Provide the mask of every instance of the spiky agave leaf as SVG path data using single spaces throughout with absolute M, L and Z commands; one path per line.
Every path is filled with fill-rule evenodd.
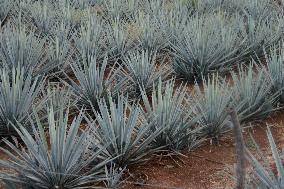
M 157 85 L 153 87 L 153 91 L 151 96 L 149 99 L 145 90 L 141 90 L 143 102 L 143 105 L 145 109 L 144 113 L 147 120 L 151 122 L 155 116 L 157 120 L 151 129 L 151 133 L 161 129 L 163 130 L 155 139 L 153 142 L 153 145 L 158 147 L 163 146 L 167 149 L 171 151 L 177 151 L 182 150 L 187 147 L 191 149 L 198 144 L 197 133 L 200 128 L 196 127 L 197 117 L 194 113 L 193 109 L 188 101 L 187 92 L 187 85 L 182 85 L 175 88 L 175 80 L 171 80 L 166 83 L 165 88 L 161 80 Z
M 169 39 L 167 38 L 170 38 L 166 35 L 163 27 L 166 27 L 161 23 L 163 19 L 164 20 L 164 14 L 154 15 L 147 14 L 145 15 L 141 13 L 136 16 L 134 23 L 135 22 L 136 23 L 139 31 L 138 36 L 139 46 L 144 50 L 146 50 L 150 52 L 154 52 L 156 51 L 158 52 L 164 48 Z M 165 24 L 164 22 L 162 23 Z
M 127 97 L 119 96 L 118 99 L 114 100 L 110 97 L 107 99 L 101 99 L 98 103 L 99 111 L 96 111 L 93 107 L 93 112 L 96 116 L 96 120 L 93 121 L 94 135 L 94 143 L 105 144 L 109 144 L 103 152 L 105 157 L 109 158 L 115 158 L 113 161 L 117 166 L 123 168 L 128 165 L 137 163 L 142 161 L 148 158 L 150 154 L 152 154 L 158 150 L 161 146 L 159 148 L 151 146 L 151 144 L 160 133 L 162 131 L 158 129 L 154 132 L 150 132 L 150 128 L 154 125 L 155 119 L 148 123 L 146 121 L 142 121 L 141 112 L 141 106 L 135 103 L 131 105 L 127 102 L 128 98 Z
M 103 59 L 106 53 L 107 54 L 108 54 L 109 50 L 106 50 L 106 40 L 104 36 L 104 21 L 103 21 L 98 17 L 94 15 L 90 15 L 89 19 L 88 20 L 85 24 L 83 22 L 79 30 L 79 35 L 80 36 L 75 39 L 77 47 L 78 50 L 82 57 L 84 58 L 90 55 L 95 56 L 99 59 Z
M 106 32 L 107 40 L 107 45 L 110 50 L 109 54 L 112 59 L 125 56 L 125 55 L 129 49 L 130 51 L 131 46 L 128 35 L 125 29 L 125 25 L 122 20 L 118 17 L 113 20 L 110 20 L 106 28 L 107 34 Z
M 113 189 L 117 189 L 121 188 L 122 183 L 121 181 L 123 174 L 125 170 L 125 169 L 114 166 L 116 165 L 112 163 L 111 164 L 109 168 L 106 167 L 105 170 L 107 180 L 106 180 L 105 184 L 107 187 L 108 188 Z
M 38 114 L 43 115 L 41 116 L 41 120 L 44 124 L 44 120 L 47 124 L 48 123 L 47 118 L 48 120 L 48 108 L 52 106 L 55 113 L 55 117 L 57 117 L 60 109 L 69 109 L 71 113 L 68 115 L 71 116 L 76 115 L 77 111 L 76 105 L 77 101 L 76 102 L 77 99 L 72 93 L 70 89 L 60 83 L 48 83 L 47 87 L 46 85 L 46 90 L 42 91 L 42 94 L 40 98 L 45 100 L 41 100 L 40 104 L 41 110 L 38 111 Z M 44 125 L 48 127 L 48 124 Z
M 79 98 L 78 101 L 79 106 L 84 106 L 90 109 L 91 106 L 97 108 L 97 103 L 98 99 L 103 98 L 109 93 L 115 96 L 123 90 L 124 82 L 125 84 L 125 79 L 118 77 L 118 73 L 120 69 L 115 69 L 115 65 L 111 68 L 107 69 L 108 58 L 107 60 L 106 56 L 100 67 L 97 63 L 96 57 L 89 56 L 86 60 L 85 58 L 82 65 L 78 62 L 71 65 L 75 78 L 74 80 L 69 77 L 67 84 L 76 96 Z
M 273 92 L 278 92 L 280 93 L 279 98 L 280 96 L 280 102 L 283 103 L 284 101 L 284 56 L 284 50 L 283 45 L 279 44 L 269 48 L 271 49 L 267 52 L 265 52 L 265 56 L 267 64 L 269 76 L 273 84 Z
M 42 39 L 40 37 L 36 36 L 35 31 L 31 30 L 27 33 L 26 29 L 23 27 L 20 29 L 13 29 L 12 26 L 7 26 L 4 30 L 0 37 L 0 67 L 12 70 L 13 67 L 24 67 L 26 71 L 33 70 L 33 75 L 35 76 L 44 74 L 54 68 L 53 64 L 47 64 L 46 57 L 45 58 L 46 50 L 45 46 L 46 38 Z
M 208 13 L 217 12 L 221 10 L 223 11 L 228 11 L 230 13 L 234 13 L 236 10 L 232 9 L 233 6 L 235 9 L 235 3 L 233 1 L 229 0 L 217 0 L 213 1 L 207 0 L 198 0 L 193 2 L 196 2 L 194 3 L 193 4 L 196 10 L 196 12 L 205 14 Z M 232 10 L 230 11 L 227 10 Z
M 117 18 L 126 20 L 129 19 L 135 15 L 139 9 L 139 1 L 131 0 L 106 0 L 105 2 L 104 0 L 103 6 L 105 9 L 104 15 L 107 19 L 111 20 Z
M 216 141 L 219 137 L 219 136 L 230 129 L 229 126 L 228 109 L 231 104 L 232 92 L 230 88 L 228 83 L 220 78 L 214 74 L 211 79 L 209 76 L 207 80 L 203 79 L 203 84 L 201 88 L 196 82 L 195 86 L 195 90 L 193 96 L 193 101 L 195 104 L 196 114 L 201 116 L 199 123 L 204 127 L 203 132 L 206 136 L 213 137 Z
M 14 1 L 6 0 L 0 0 L 0 26 L 2 26 L 2 21 L 3 23 L 4 19 L 5 21 L 10 11 L 13 7 L 14 5 Z
M 266 132 L 267 132 L 267 136 L 270 146 L 270 148 L 272 152 L 273 159 L 273 163 L 276 167 L 276 174 L 274 170 L 275 169 L 270 166 L 270 162 L 263 156 L 263 152 L 258 148 L 258 153 L 262 159 L 262 161 L 259 161 L 256 156 L 254 156 L 251 152 L 247 150 L 247 158 L 253 167 L 252 180 L 247 187 L 249 189 L 257 188 L 258 189 L 282 189 L 284 186 L 284 173 L 283 158 L 283 154 L 279 153 L 272 134 L 270 129 L 269 126 Z
M 275 19 L 278 13 L 279 14 L 280 13 L 279 10 L 277 3 L 275 1 L 265 0 L 241 0 L 236 2 L 240 8 L 241 10 L 241 14 L 243 14 L 245 16 L 254 17 L 252 18 L 262 21 L 260 20 L 271 19 Z
M 45 0 L 41 1 L 36 1 L 28 5 L 28 9 L 30 12 L 34 23 L 37 28 L 40 29 L 43 34 L 48 35 L 50 34 L 50 32 L 58 20 L 57 19 L 57 13 L 56 9 L 53 4 L 49 1 Z
M 102 175 L 104 166 L 108 161 L 104 161 L 91 168 L 88 167 L 93 160 L 99 155 L 100 151 L 90 153 L 89 149 L 91 144 L 89 137 L 88 130 L 79 133 L 81 123 L 84 116 L 82 112 L 72 120 L 72 122 L 69 126 L 68 121 L 68 110 L 65 112 L 62 108 L 59 113 L 59 117 L 55 117 L 55 114 L 51 105 L 48 112 L 48 125 L 49 137 L 47 137 L 42 124 L 38 117 L 36 115 L 36 121 L 31 121 L 31 125 L 33 129 L 33 133 L 34 137 L 19 123 L 14 127 L 26 147 L 21 149 L 7 140 L 4 140 L 11 150 L 0 148 L 4 153 L 8 155 L 10 159 L 6 161 L 2 160 L 0 161 L 1 167 L 4 167 L 13 170 L 13 173 L 4 171 L 0 172 L 0 178 L 4 181 L 12 182 L 18 186 L 17 188 L 37 188 L 41 189 L 52 188 L 66 189 L 77 188 L 92 188 L 96 182 L 100 181 L 103 177 Z
M 10 123 L 14 124 L 19 121 L 23 126 L 28 126 L 28 117 L 32 112 L 33 105 L 38 111 L 41 107 L 42 100 L 36 100 L 39 94 L 43 87 L 43 81 L 39 78 L 33 78 L 31 72 L 27 72 L 22 68 L 18 67 L 12 69 L 11 74 L 8 70 L 4 69 L 1 70 L 0 81 L 0 126 L 1 124 L 0 135 L 3 136 L 8 136 L 12 134 L 16 134 L 14 129 Z M 27 128 L 28 131 L 32 128 Z
M 243 54 L 239 52 L 242 42 L 239 36 L 236 23 L 235 18 L 230 18 L 226 15 L 222 15 L 221 13 L 216 13 L 214 14 L 196 15 L 190 18 L 190 20 L 187 25 L 180 29 L 181 30 L 179 35 L 175 36 L 175 43 L 170 44 L 174 51 L 174 61 L 173 66 L 177 74 L 191 81 L 197 80 L 201 81 L 203 77 L 207 77 L 207 74 L 213 71 L 217 70 L 221 72 L 227 71 L 232 65 L 237 63 Z
M 243 47 L 240 51 L 240 53 L 244 54 L 244 57 L 246 61 L 250 60 L 252 55 L 254 58 L 255 56 L 260 57 L 264 55 L 263 53 L 263 49 L 267 49 L 271 46 L 278 42 L 281 38 L 283 30 L 282 27 L 283 23 L 283 19 L 280 17 L 278 17 L 272 20 L 267 19 L 261 20 L 256 19 L 249 15 L 245 21 L 241 16 L 239 20 L 240 22 L 240 27 L 239 25 L 241 35 L 245 40 L 245 44 L 244 42 Z
M 49 71 L 49 76 L 52 76 L 56 74 L 62 73 L 63 71 L 67 72 L 71 72 L 70 64 L 71 64 L 79 59 L 76 53 L 76 49 L 73 44 L 77 36 L 77 31 L 71 25 L 67 23 L 61 22 L 54 26 L 53 26 L 55 31 L 51 31 L 52 33 L 50 38 L 50 42 L 49 44 L 47 61 L 49 65 L 53 65 L 53 69 Z
M 169 77 L 171 73 L 171 71 L 169 67 L 163 62 L 158 66 L 156 63 L 156 52 L 149 52 L 148 50 L 144 50 L 141 52 L 138 51 L 130 52 L 127 57 L 124 58 L 124 64 L 125 68 L 123 74 L 128 80 L 130 86 L 129 93 L 131 97 L 135 96 L 136 98 L 141 96 L 140 95 L 140 88 L 144 88 L 144 89 L 148 94 L 152 89 L 153 84 L 157 84 L 161 78 L 162 82 L 163 81 Z
M 259 66 L 253 61 L 247 68 L 243 65 L 239 66 L 238 73 L 234 72 L 231 72 L 232 79 L 234 84 L 233 91 L 233 100 L 241 122 L 252 121 L 252 120 L 262 118 L 267 115 L 271 112 L 275 110 L 275 104 L 277 100 L 279 93 L 277 92 L 275 93 L 271 92 L 272 87 L 272 83 L 266 72 L 263 68 Z M 255 68 L 258 71 L 254 71 Z
M 180 33 L 184 32 L 185 27 L 183 26 L 187 25 L 190 20 L 189 17 L 193 15 L 193 9 L 191 6 L 189 1 L 174 1 L 174 5 L 171 7 L 174 7 L 168 11 L 170 12 L 165 12 L 165 14 L 164 16 L 167 20 L 167 24 L 165 24 L 166 27 L 165 32 L 169 37 L 169 44 L 170 48 L 172 45 L 170 44 L 177 44 L 179 40 L 180 39 L 174 36 L 180 36 Z

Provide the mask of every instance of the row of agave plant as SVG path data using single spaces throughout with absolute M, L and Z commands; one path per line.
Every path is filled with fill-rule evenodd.
M 50 0 L 0 0 L 0 134 L 6 146 L 0 149 L 10 157 L 9 161 L 0 160 L 0 165 L 6 169 L 0 173 L 0 178 L 4 181 L 6 188 L 74 188 L 117 187 L 126 167 L 146 160 L 156 153 L 174 153 L 195 148 L 204 140 L 209 138 L 217 142 L 220 136 L 232 128 L 227 108 L 235 107 L 242 124 L 265 117 L 271 112 L 279 109 L 284 102 L 284 84 L 283 65 L 284 49 L 281 42 L 283 29 L 283 8 L 281 3 L 268 0 L 254 0 L 233 2 L 229 0 L 167 1 L 156 0 L 152 1 L 118 0 L 99 1 L 89 0 L 82 1 Z M 183 78 L 185 82 L 179 85 L 179 80 L 173 79 L 175 75 Z M 193 91 L 189 90 L 186 81 L 193 82 Z
M 71 188 L 90 187 L 95 184 L 105 182 L 109 187 L 116 186 L 123 171 L 128 165 L 135 164 L 148 159 L 155 153 L 176 153 L 186 150 L 192 150 L 208 137 L 217 142 L 220 136 L 231 129 L 231 123 L 228 113 L 228 108 L 233 107 L 237 110 L 241 123 L 263 118 L 278 108 L 278 104 L 283 102 L 282 96 L 283 86 L 283 62 L 284 50 L 276 46 L 271 49 L 271 54 L 266 57 L 269 66 L 265 67 L 252 63 L 247 67 L 243 65 L 239 67 L 238 72 L 232 70 L 229 82 L 215 74 L 203 81 L 202 86 L 196 83 L 191 93 L 188 90 L 188 86 L 183 84 L 177 85 L 174 79 L 163 82 L 161 79 L 154 85 L 151 93 L 144 88 L 144 84 L 139 85 L 140 89 L 139 97 L 132 98 L 126 93 L 110 93 L 106 87 L 105 83 L 111 83 L 107 78 L 99 76 L 107 71 L 105 67 L 97 67 L 94 62 L 81 68 L 72 66 L 76 82 L 69 78 L 71 82 L 63 80 L 61 84 L 46 83 L 44 77 L 33 77 L 32 73 L 19 68 L 9 71 L 3 67 L 0 78 L 0 105 L 1 135 L 7 138 L 3 140 L 7 146 L 0 149 L 11 158 L 7 161 L 0 161 L 0 166 L 14 170 L 10 172 L 2 171 L 0 176 L 9 188 L 54 188 Z M 10 141 L 8 136 L 17 136 L 21 142 Z

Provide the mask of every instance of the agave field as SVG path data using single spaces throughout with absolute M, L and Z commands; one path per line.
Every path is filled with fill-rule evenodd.
M 1 153 L 8 157 L 0 160 L 0 178 L 4 189 L 68 189 L 91 188 L 125 188 L 124 184 L 129 174 L 129 167 L 142 165 L 159 156 L 170 156 L 174 158 L 184 153 L 188 155 L 204 145 L 206 141 L 212 141 L 212 145 L 219 144 L 221 138 L 228 135 L 234 126 L 228 109 L 234 109 L 242 127 L 256 126 L 255 122 L 266 118 L 276 111 L 281 113 L 284 103 L 284 0 L 0 0 L 0 127 Z M 284 189 L 284 166 L 282 162 L 282 155 L 278 151 L 270 129 L 267 134 L 278 173 L 269 168 L 247 149 L 246 156 L 254 171 L 244 187 L 250 189 Z

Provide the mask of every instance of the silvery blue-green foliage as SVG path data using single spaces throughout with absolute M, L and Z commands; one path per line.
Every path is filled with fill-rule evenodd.
M 148 94 L 152 89 L 153 85 L 157 84 L 161 78 L 163 82 L 171 73 L 171 71 L 168 65 L 167 65 L 163 62 L 161 62 L 159 66 L 157 65 L 156 60 L 156 52 L 150 52 L 147 50 L 143 50 L 142 52 L 138 51 L 134 51 L 130 52 L 129 53 L 124 59 L 124 64 L 125 68 L 123 74 L 128 80 L 129 86 L 130 84 L 129 91 L 129 95 L 132 97 L 139 97 L 140 95 L 140 89 L 143 88 Z
M 67 75 L 68 79 L 67 84 L 70 88 L 73 93 L 78 97 L 78 103 L 79 107 L 84 106 L 89 109 L 92 106 L 97 108 L 97 101 L 102 98 L 106 97 L 106 95 L 110 94 L 114 96 L 121 92 L 123 92 L 124 88 L 125 78 L 119 77 L 120 68 L 116 69 L 114 65 L 112 68 L 107 68 L 108 59 L 105 56 L 105 58 L 100 66 L 95 58 L 97 57 L 89 56 L 81 62 L 83 63 L 77 62 L 71 65 L 72 70 L 74 74 L 75 78 L 73 79 Z
M 167 23 L 163 22 L 162 22 L 165 17 L 162 16 L 166 16 L 161 12 L 160 13 L 158 13 L 162 15 L 157 15 L 143 14 L 141 13 L 136 15 L 135 22 L 138 28 L 138 39 L 139 45 L 141 49 L 146 50 L 150 52 L 158 51 L 162 50 L 168 41 L 169 40 L 169 36 L 167 36 L 163 27 L 166 25 L 162 25 Z
M 106 0 L 103 5 L 104 5 L 106 11 L 104 12 L 104 16 L 111 20 L 118 18 L 121 19 L 125 19 L 125 20 L 133 18 L 139 9 L 139 0 Z
M 30 125 L 33 129 L 33 136 L 28 132 L 23 125 L 18 122 L 14 128 L 27 148 L 21 148 L 5 139 L 6 145 L 10 147 L 10 151 L 4 148 L 0 148 L 2 152 L 8 155 L 10 159 L 8 160 L 1 160 L 0 163 L 1 167 L 13 170 L 13 172 L 2 170 L 0 174 L 0 178 L 5 182 L 12 183 L 19 188 L 36 188 L 40 189 L 53 188 L 66 189 L 91 188 L 99 181 L 104 179 L 104 167 L 107 162 L 107 160 L 91 167 L 88 166 L 100 155 L 100 150 L 91 152 L 90 149 L 92 143 L 89 139 L 89 134 L 88 130 L 79 133 L 80 129 L 80 126 L 84 116 L 82 112 L 72 120 L 72 124 L 68 124 L 69 112 L 61 109 L 57 118 L 51 105 L 48 112 L 48 137 L 44 131 L 44 127 L 38 117 L 36 117 L 36 121 L 31 121 Z
M 45 45 L 46 43 L 46 38 L 41 39 L 40 37 L 36 36 L 35 32 L 32 30 L 27 31 L 24 26 L 20 28 L 16 29 L 12 28 L 12 26 L 9 26 L 4 29 L 3 33 L 1 33 L 0 38 L 0 67 L 10 70 L 14 67 L 23 67 L 26 71 L 33 70 L 33 75 L 35 76 L 44 74 L 54 68 L 53 64 L 48 64 L 45 57 L 46 51 Z
M 251 16 L 256 19 L 263 20 L 261 19 L 271 18 L 276 15 L 280 13 L 279 8 L 277 8 L 277 4 L 275 1 L 267 0 L 240 0 L 236 1 L 228 0 L 217 0 L 213 1 L 207 0 L 196 0 L 198 1 L 193 1 L 192 5 L 195 7 L 196 11 L 200 13 L 204 13 L 220 11 L 220 10 L 229 14 L 232 14 L 239 13 L 246 17 L 247 16 Z
M 239 0 L 241 1 L 236 1 L 236 3 L 240 9 L 242 15 L 243 14 L 245 16 L 252 17 L 253 19 L 261 21 L 261 20 L 270 19 L 275 19 L 278 13 L 279 15 L 279 9 L 276 1 L 266 0 Z
M 77 37 L 77 32 L 70 24 L 62 22 L 55 26 L 53 27 L 57 29 L 51 33 L 47 59 L 48 65 L 53 66 L 53 68 L 49 73 L 50 76 L 62 71 L 69 72 L 71 71 L 70 66 L 73 62 L 78 61 L 79 58 L 75 51 L 78 50 L 74 47 L 73 43 Z
M 176 38 L 176 42 L 171 44 L 173 51 L 174 58 L 173 66 L 177 74 L 191 81 L 195 80 L 202 80 L 202 77 L 206 77 L 209 72 L 216 71 L 223 72 L 229 69 L 233 65 L 237 63 L 242 55 L 240 52 L 242 45 L 242 40 L 239 35 L 238 28 L 235 19 L 219 13 L 213 13 L 215 14 L 199 15 L 192 16 L 189 21 L 175 38 Z
M 106 44 L 106 40 L 104 36 L 104 28 L 105 22 L 101 20 L 101 19 L 94 15 L 91 15 L 86 23 L 82 24 L 79 30 L 79 35 L 80 36 L 75 39 L 75 43 L 80 54 L 83 58 L 87 57 L 89 55 L 96 56 L 98 60 L 99 59 L 103 59 L 106 53 L 107 55 L 109 51 L 108 49 L 107 51 Z
M 265 157 L 263 153 L 257 145 L 258 155 L 261 159 L 262 160 L 258 160 L 256 156 L 255 156 L 249 151 L 247 151 L 247 157 L 250 163 L 253 167 L 253 173 L 252 171 L 251 181 L 246 188 L 249 189 L 282 189 L 284 186 L 284 175 L 283 156 L 283 152 L 279 153 L 272 134 L 270 129 L 268 126 L 267 132 L 267 136 L 270 146 L 270 148 L 272 152 L 273 162 L 273 167 L 271 166 L 271 162 L 268 161 Z M 275 166 L 276 168 L 276 173 L 275 170 Z
M 150 122 L 156 117 L 157 121 L 153 125 L 151 128 L 151 132 L 155 132 L 161 129 L 164 130 L 157 136 L 153 142 L 153 145 L 158 147 L 162 146 L 166 149 L 173 151 L 177 151 L 182 150 L 186 148 L 191 149 L 197 145 L 199 141 L 198 138 L 198 130 L 200 130 L 196 125 L 197 120 L 198 116 L 194 114 L 193 108 L 188 99 L 187 89 L 187 85 L 182 85 L 175 87 L 175 80 L 170 80 L 163 87 L 163 83 L 160 81 L 157 85 L 153 87 L 153 91 L 149 99 L 145 90 L 141 90 L 142 97 L 143 101 L 143 105 L 145 110 L 144 112 L 146 119 Z
M 37 98 L 43 87 L 43 81 L 37 77 L 33 78 L 31 71 L 27 71 L 22 68 L 18 67 L 11 70 L 1 69 L 0 80 L 0 126 L 1 124 L 0 133 L 1 136 L 9 136 L 12 134 L 16 134 L 14 129 L 11 124 L 15 124 L 18 122 L 25 127 L 28 127 L 28 116 L 32 113 L 32 107 L 38 110 L 42 107 L 39 105 L 43 102 Z M 26 129 L 30 131 L 30 128 Z
M 213 0 L 215 1 L 207 0 L 194 0 L 192 1 L 192 5 L 196 10 L 196 12 L 201 13 L 217 12 L 221 10 L 222 11 L 229 13 L 229 14 L 234 13 L 241 10 L 239 8 L 237 2 L 229 0 Z
M 2 25 L 2 23 L 7 17 L 10 11 L 13 7 L 14 6 L 14 2 L 11 0 L 0 0 L 0 25 Z
M 110 23 L 108 23 L 106 28 L 107 34 L 106 32 L 107 40 L 107 47 L 109 50 L 109 56 L 112 58 L 116 58 L 125 56 L 128 50 L 130 50 L 131 46 L 128 35 L 127 31 L 125 29 L 125 25 L 123 22 L 125 21 L 120 20 L 119 17 L 118 17 L 113 20 L 110 20 Z
M 280 98 L 280 102 L 283 103 L 284 101 L 284 56 L 284 50 L 283 45 L 279 44 L 270 48 L 265 54 L 268 72 L 270 78 L 272 82 L 273 88 L 272 86 L 272 91 L 274 92 L 278 92 L 280 93 L 279 98 Z
M 203 127 L 203 135 L 211 137 L 217 141 L 221 134 L 230 130 L 229 126 L 230 126 L 228 115 L 228 108 L 230 108 L 232 100 L 232 91 L 230 88 L 228 83 L 220 78 L 214 74 L 211 79 L 210 76 L 207 80 L 203 79 L 203 83 L 202 87 L 195 83 L 195 90 L 193 96 L 193 100 L 195 107 L 195 113 L 200 116 L 199 123 Z
M 238 68 L 238 72 L 231 72 L 231 76 L 233 81 L 233 100 L 236 107 L 236 112 L 237 110 L 239 116 L 240 122 L 244 122 L 265 117 L 267 115 L 271 112 L 275 110 L 275 105 L 277 101 L 279 94 L 278 92 L 274 93 L 271 90 L 273 85 L 269 77 L 264 69 L 253 62 L 247 67 L 242 65 Z M 256 69 L 256 71 L 253 70 Z
M 44 102 L 43 106 L 45 106 L 44 109 L 45 112 L 51 105 L 56 113 L 57 111 L 61 108 L 70 108 L 68 109 L 72 111 L 75 107 L 77 102 L 77 98 L 72 95 L 72 93 L 71 89 L 65 86 L 60 83 L 56 83 L 48 82 L 48 84 L 46 88 L 47 89 L 42 92 L 43 93 L 42 96 L 46 99 Z M 46 111 L 43 115 L 47 115 Z
M 177 43 L 178 39 L 178 38 L 174 36 L 179 36 L 181 32 L 183 32 L 185 24 L 186 26 L 190 20 L 189 17 L 193 15 L 194 13 L 194 11 L 192 7 L 189 2 L 190 1 L 174 1 L 171 9 L 167 11 L 164 11 L 164 19 L 167 19 L 167 22 L 164 27 L 168 27 L 165 30 L 166 35 L 170 36 L 169 37 L 170 45 L 171 43 L 173 44 Z
M 37 28 L 40 29 L 43 34 L 48 35 L 53 28 L 57 21 L 58 21 L 57 18 L 58 17 L 56 9 L 52 3 L 49 2 L 51 1 L 45 0 L 41 1 L 36 1 L 32 3 L 27 4 L 29 10 L 31 14 L 32 20 Z
M 119 167 L 123 168 L 131 164 L 135 164 L 145 160 L 145 159 L 149 158 L 151 154 L 158 151 L 162 146 L 156 147 L 151 145 L 155 138 L 163 131 L 159 129 L 153 132 L 149 132 L 156 120 L 154 117 L 150 123 L 146 122 L 141 115 L 141 106 L 137 103 L 133 103 L 132 105 L 127 102 L 128 98 L 121 95 L 116 99 L 112 99 L 110 95 L 108 99 L 101 99 L 98 103 L 98 111 L 93 108 L 93 112 L 97 118 L 93 122 L 94 134 L 93 141 L 95 146 L 108 144 L 103 151 L 105 157 L 113 159 L 112 161 Z
M 107 188 L 117 189 L 121 188 L 122 184 L 121 179 L 122 181 L 123 172 L 124 174 L 125 169 L 119 168 L 114 165 L 116 164 L 110 163 L 112 164 L 108 167 L 110 168 L 106 167 L 105 166 L 106 179 L 105 184 Z
M 283 32 L 283 23 L 284 23 L 282 18 L 278 17 L 272 20 L 267 19 L 263 20 L 255 19 L 251 16 L 249 15 L 246 19 L 240 18 L 242 17 L 239 18 L 240 22 L 240 30 L 241 34 L 245 40 L 244 46 L 243 47 L 241 51 L 240 49 L 240 53 L 245 54 L 248 59 L 255 55 L 259 57 L 263 55 L 263 49 L 266 49 L 275 44 L 280 40 Z

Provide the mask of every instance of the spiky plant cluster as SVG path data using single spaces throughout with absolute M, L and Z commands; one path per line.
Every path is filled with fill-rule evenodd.
M 238 75 L 234 72 L 231 74 L 234 85 L 233 89 L 233 100 L 240 118 L 240 121 L 243 122 L 252 120 L 267 116 L 270 112 L 274 111 L 275 106 L 279 93 L 278 91 L 274 92 L 272 90 L 272 84 L 265 70 L 257 65 L 252 63 L 246 70 L 244 66 L 240 66 L 239 69 Z M 253 70 L 256 68 L 257 72 Z
M 1 148 L 11 159 L 0 163 L 8 169 L 0 170 L 0 177 L 5 183 L 7 188 L 92 188 L 96 186 L 116 187 L 124 177 L 123 172 L 127 166 L 151 159 L 155 153 L 179 154 L 184 150 L 191 150 L 205 139 L 217 139 L 232 129 L 228 113 L 229 108 L 235 108 L 242 124 L 263 118 L 283 104 L 283 46 L 282 42 L 283 30 L 283 3 L 270 0 L 182 0 L 178 1 L 166 0 L 34 0 L 0 0 L 0 137 L 5 137 L 6 148 Z M 15 136 L 21 140 L 20 145 L 11 141 Z
M 19 122 L 14 125 L 13 126 L 22 140 L 26 147 L 26 149 L 21 149 L 7 140 L 4 140 L 6 144 L 12 149 L 13 153 L 12 153 L 5 149 L 1 148 L 1 150 L 11 158 L 10 161 L 0 161 L 1 166 L 15 171 L 12 173 L 1 173 L 0 176 L 8 185 L 13 185 L 14 187 L 31 188 L 58 188 L 62 189 L 69 188 L 82 188 L 96 183 L 100 177 L 103 178 L 102 172 L 107 161 L 104 161 L 91 168 L 87 167 L 97 157 L 101 150 L 92 153 L 88 152 L 91 144 L 87 130 L 79 136 L 77 136 L 83 117 L 82 111 L 77 117 L 73 119 L 69 127 L 68 122 L 68 111 L 64 112 L 62 108 L 59 113 L 59 117 L 56 118 L 52 105 L 48 112 L 48 138 L 45 132 L 44 127 L 36 115 L 36 121 L 30 123 L 33 129 L 32 136 Z
M 83 64 L 75 63 L 71 66 L 76 80 L 74 80 L 68 76 L 67 84 L 73 92 L 78 98 L 79 105 L 84 106 L 90 109 L 90 107 L 95 107 L 97 110 L 97 104 L 100 99 L 105 97 L 109 94 L 115 95 L 120 92 L 125 79 L 118 79 L 118 69 L 114 71 L 114 67 L 109 69 L 108 74 L 106 73 L 107 65 L 107 58 L 104 59 L 101 66 L 97 65 L 96 57 L 89 56 L 83 62 Z
M 220 13 L 208 16 L 200 15 L 193 16 L 176 37 L 176 43 L 171 44 L 174 51 L 174 60 L 173 65 L 176 73 L 182 77 L 192 81 L 196 79 L 200 81 L 206 75 L 217 70 L 220 72 L 228 70 L 231 66 L 239 61 L 241 54 L 240 50 L 242 47 L 242 43 L 239 37 L 238 31 L 234 23 L 235 19 L 232 20 L 233 24 L 225 23 L 229 22 L 230 18 L 226 19 L 227 16 Z
M 194 99 L 195 103 L 196 114 L 200 116 L 199 120 L 200 124 L 204 126 L 203 130 L 204 134 L 213 138 L 216 142 L 219 136 L 223 133 L 229 130 L 228 110 L 230 107 L 232 100 L 232 92 L 229 87 L 229 84 L 221 80 L 217 75 L 213 75 L 212 78 L 208 78 L 207 82 L 204 78 L 202 88 L 196 84 L 195 89 Z
M 156 116 L 156 122 L 152 125 L 151 130 L 153 132 L 162 131 L 156 138 L 153 144 L 158 147 L 164 146 L 163 147 L 172 151 L 176 151 L 181 150 L 185 148 L 191 149 L 197 145 L 199 141 L 198 140 L 197 132 L 196 130 L 201 128 L 196 127 L 196 123 L 198 120 L 198 116 L 190 105 L 190 100 L 186 91 L 187 89 L 186 85 L 178 86 L 180 87 L 175 88 L 175 80 L 169 80 L 163 89 L 163 85 L 161 81 L 155 86 L 151 95 L 151 98 L 148 98 L 147 93 L 144 88 L 142 91 L 142 97 L 145 108 L 144 114 L 149 123 Z
M 141 119 L 141 108 L 139 104 L 130 105 L 127 101 L 128 99 L 120 95 L 117 100 L 113 100 L 112 98 L 104 99 L 98 102 L 99 111 L 96 111 L 93 107 L 93 112 L 95 113 L 96 117 L 92 124 L 94 131 L 94 138 L 98 138 L 99 144 L 95 143 L 95 147 L 98 145 L 103 145 L 108 144 L 103 152 L 105 156 L 113 159 L 114 163 L 122 167 L 131 164 L 136 163 L 144 159 L 151 154 L 159 149 L 162 146 L 155 147 L 151 147 L 151 143 L 161 131 L 161 129 L 157 129 L 155 132 L 150 132 L 150 128 L 152 127 L 155 122 L 155 118 L 152 119 L 151 122 L 146 122 Z
M 14 6 L 14 2 L 13 1 L 1 0 L 0 3 L 0 25 L 1 27 L 3 23 L 7 18 L 9 13 L 13 7 Z
M 26 72 L 22 67 L 18 67 L 11 70 L 3 69 L 1 70 L 0 81 L 0 125 L 1 123 L 0 134 L 2 136 L 9 136 L 15 134 L 15 128 L 12 126 L 18 122 L 23 125 L 27 124 L 28 120 L 32 113 L 32 108 L 36 109 L 40 109 L 41 100 L 36 100 L 39 94 L 43 88 L 43 81 L 39 77 L 33 78 L 31 72 Z
M 267 136 L 272 154 L 273 160 L 273 165 L 271 165 L 271 163 L 266 157 L 265 159 L 264 153 L 260 150 L 259 146 L 255 143 L 257 147 L 257 154 L 258 156 L 253 155 L 253 153 L 248 150 L 247 151 L 247 158 L 252 166 L 254 168 L 252 173 L 251 180 L 246 187 L 248 189 L 258 188 L 259 189 L 266 189 L 268 188 L 279 189 L 283 188 L 284 184 L 283 183 L 284 170 L 283 161 L 283 154 L 278 152 L 278 150 L 270 128 L 268 126 L 267 132 Z M 262 159 L 258 159 L 259 156 Z
M 151 91 L 153 85 L 157 84 L 161 78 L 162 82 L 163 81 L 167 79 L 168 76 L 170 76 L 171 72 L 168 65 L 167 66 L 165 62 L 161 62 L 158 66 L 156 62 L 157 61 L 156 52 L 150 52 L 147 50 L 140 52 L 138 51 L 134 52 L 130 52 L 127 57 L 124 58 L 124 65 L 125 69 L 122 73 L 124 77 L 126 77 L 130 86 L 129 89 L 129 94 L 132 96 L 136 96 L 134 97 L 140 96 L 140 88 L 144 88 L 148 94 L 150 90 Z
M 1 34 L 0 39 L 1 37 L 0 44 L 0 66 L 10 70 L 14 67 L 23 67 L 26 71 L 33 70 L 35 75 L 43 74 L 50 69 L 45 65 L 44 53 L 46 53 L 44 46 L 47 39 L 42 39 L 35 35 L 35 31 L 29 31 L 24 27 L 17 29 L 15 29 L 11 26 L 7 26 Z
M 273 88 L 272 90 L 275 92 L 279 91 L 277 92 L 281 93 L 279 94 L 280 102 L 283 103 L 284 101 L 284 62 L 283 57 L 284 59 L 283 49 L 283 45 L 281 44 L 273 46 L 271 49 L 270 48 L 267 54 L 266 52 L 266 61 L 268 69 L 268 73 L 270 78 L 272 82 Z

